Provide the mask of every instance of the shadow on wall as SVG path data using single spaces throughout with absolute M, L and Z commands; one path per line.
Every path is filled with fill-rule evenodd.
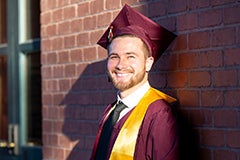
M 172 106 L 172 107 L 176 115 L 179 128 L 179 141 L 180 147 L 179 145 L 180 151 L 180 160 L 200 160 L 199 150 L 198 133 L 195 131 L 194 130 L 192 125 L 187 119 L 187 118 L 180 109 L 180 105 L 177 103 Z
M 101 61 L 97 62 L 87 65 L 86 63 L 86 67 L 82 73 L 76 81 L 64 99 L 60 104 L 66 106 L 64 113 L 64 124 L 62 130 L 63 134 L 69 139 L 69 143 L 65 143 L 67 149 L 67 147 L 71 148 L 74 143 L 74 146 L 66 160 L 89 159 L 90 157 L 93 145 L 98 128 L 98 122 L 107 104 L 111 103 L 115 100 L 115 96 L 116 92 L 111 83 L 108 82 L 106 74 L 106 60 Z M 196 137 L 199 137 L 194 131 L 190 123 L 179 108 L 181 107 L 177 104 L 173 107 L 177 115 L 180 132 L 180 152 L 181 160 L 198 160 L 198 142 Z
M 101 61 L 86 65 L 86 67 L 82 73 L 72 86 L 72 87 L 64 99 L 60 104 L 65 106 L 64 115 L 64 122 L 63 126 L 62 131 L 69 140 L 65 147 L 70 149 L 74 143 L 75 147 L 71 150 L 67 160 L 90 159 L 91 152 L 95 138 L 98 128 L 98 122 L 108 102 L 109 103 L 115 99 L 115 91 L 111 84 L 108 81 L 106 74 L 106 60 Z

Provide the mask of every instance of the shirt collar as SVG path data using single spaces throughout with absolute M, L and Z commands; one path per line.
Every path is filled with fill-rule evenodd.
M 128 109 L 129 107 L 130 109 L 135 107 L 144 95 L 147 92 L 150 87 L 150 85 L 148 81 L 141 86 L 135 91 L 126 97 L 122 99 L 121 100 L 120 96 L 118 92 L 117 97 L 118 102 L 121 101 L 126 105 L 127 105 Z

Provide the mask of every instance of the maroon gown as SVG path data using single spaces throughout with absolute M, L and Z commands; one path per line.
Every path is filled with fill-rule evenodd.
M 171 107 L 163 100 L 157 100 L 152 103 L 149 106 L 140 128 L 139 131 L 134 154 L 134 160 L 178 160 L 178 135 L 176 118 L 172 112 Z M 115 141 L 120 130 L 124 123 L 131 113 L 131 111 L 115 124 L 110 142 L 108 150 L 108 154 L 107 157 L 109 158 Z M 95 152 L 96 147 L 99 139 L 98 135 L 95 141 L 95 145 L 91 159 L 94 160 Z M 109 105 L 104 113 L 106 114 L 113 105 Z M 100 122 L 100 126 L 103 124 L 103 118 Z

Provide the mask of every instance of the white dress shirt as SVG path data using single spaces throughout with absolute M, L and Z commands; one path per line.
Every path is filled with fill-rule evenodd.
M 141 86 L 135 91 L 126 97 L 122 99 L 121 98 L 118 92 L 117 96 L 117 100 L 118 102 L 121 101 L 128 107 L 121 111 L 118 121 L 119 120 L 126 114 L 131 110 L 138 104 L 141 99 L 149 89 L 150 87 L 150 85 L 148 81 Z

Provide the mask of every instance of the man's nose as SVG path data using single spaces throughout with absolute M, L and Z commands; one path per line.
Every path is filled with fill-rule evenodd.
M 127 59 L 123 57 L 121 57 L 121 59 L 120 57 L 116 67 L 119 69 L 125 68 L 127 65 Z

